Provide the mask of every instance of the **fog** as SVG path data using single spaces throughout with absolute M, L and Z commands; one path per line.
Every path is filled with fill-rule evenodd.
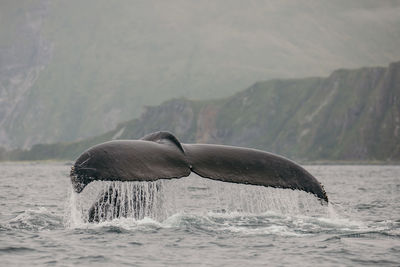
M 256 82 L 276 78 L 299 78 L 311 76 L 327 76 L 337 68 L 357 68 L 367 66 L 384 66 L 400 58 L 400 1 L 153 1 L 50 1 L 44 0 L 28 2 L 4 0 L 0 3 L 0 79 L 0 146 L 13 147 L 27 147 L 39 142 L 71 141 L 95 135 L 112 129 L 119 123 L 139 116 L 145 105 L 156 105 L 171 98 L 184 97 L 191 99 L 205 99 L 225 97 L 248 87 Z

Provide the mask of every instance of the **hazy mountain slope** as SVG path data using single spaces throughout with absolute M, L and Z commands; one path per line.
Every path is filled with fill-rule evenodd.
M 13 123 L 23 123 L 18 117 L 22 115 L 26 116 L 25 123 L 36 115 L 27 113 L 33 111 L 27 107 L 31 101 L 30 96 L 32 90 L 32 86 L 35 84 L 40 73 L 50 60 L 51 50 L 51 45 L 48 41 L 44 39 L 41 33 L 41 29 L 48 10 L 48 5 L 47 1 L 0 1 L 0 35 L 0 144 L 8 146 L 12 145 L 22 147 L 33 142 L 38 139 L 38 135 L 45 135 L 47 134 L 39 131 L 31 139 L 29 135 L 22 134 L 21 138 L 12 135 L 17 133 L 12 130 Z
M 400 162 L 400 61 L 385 67 L 365 68 L 353 70 L 340 69 L 334 72 L 327 78 L 315 78 L 280 80 L 274 80 L 257 83 L 251 87 L 230 97 L 209 101 L 192 101 L 184 99 L 173 99 L 158 106 L 148 107 L 141 117 L 121 124 L 114 130 L 98 137 L 70 144 L 36 145 L 28 152 L 15 151 L 11 154 L 2 156 L 16 159 L 73 158 L 92 145 L 112 139 L 137 139 L 148 133 L 161 130 L 171 131 L 183 142 L 216 143 L 257 148 L 277 153 L 302 161 L 327 160 L 380 161 Z
M 400 1 L 236 1 L 109 1 L 103 0 L 15 1 L 7 0 L 0 3 L 0 13 L 3 24 L 11 27 L 1 27 L 0 36 L 1 57 L 10 59 L 0 61 L 1 78 L 0 133 L 0 145 L 11 147 L 26 147 L 39 142 L 70 141 L 95 135 L 114 128 L 119 122 L 138 117 L 144 105 L 154 105 L 175 97 L 186 97 L 192 99 L 202 99 L 226 96 L 256 81 L 278 77 L 285 78 L 301 77 L 313 75 L 328 75 L 334 68 L 366 66 L 383 64 L 400 58 L 400 31 Z M 15 72 L 3 71 L 8 70 L 22 60 L 27 61 L 25 68 L 14 68 Z

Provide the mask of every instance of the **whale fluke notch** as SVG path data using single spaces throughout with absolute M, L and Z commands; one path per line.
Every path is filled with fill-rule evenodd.
M 79 193 L 83 190 L 86 185 L 95 180 L 122 181 L 154 181 L 160 179 L 168 179 L 185 177 L 194 172 L 202 177 L 226 182 L 283 188 L 297 189 L 310 193 L 327 202 L 328 198 L 323 187 L 314 177 L 298 164 L 283 157 L 263 151 L 254 149 L 221 145 L 201 144 L 181 144 L 175 136 L 168 132 L 156 132 L 145 136 L 140 140 L 114 140 L 91 147 L 78 158 L 71 170 L 71 179 L 74 190 Z
M 148 134 L 141 138 L 141 140 L 150 141 L 156 142 L 161 144 L 165 144 L 169 142 L 177 147 L 184 153 L 184 150 L 181 144 L 177 138 L 171 133 L 166 131 L 161 131 L 157 132 Z

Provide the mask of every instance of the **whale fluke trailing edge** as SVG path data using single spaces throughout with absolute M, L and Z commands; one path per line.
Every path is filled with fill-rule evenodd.
M 96 180 L 111 181 L 155 181 L 161 179 L 169 179 L 187 177 L 192 171 L 202 177 L 227 182 L 281 188 L 298 189 L 313 194 L 327 203 L 328 198 L 322 185 L 306 170 L 292 161 L 281 156 L 255 149 L 221 145 L 203 144 L 181 144 L 175 136 L 168 132 L 157 132 L 149 134 L 138 140 L 116 140 L 107 142 L 91 147 L 79 156 L 71 170 L 71 179 L 74 190 L 79 193 L 91 182 Z

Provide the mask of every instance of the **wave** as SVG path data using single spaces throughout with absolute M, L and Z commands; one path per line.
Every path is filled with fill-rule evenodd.
M 11 229 L 18 229 L 34 231 L 45 230 L 43 229 L 50 230 L 63 228 L 63 217 L 53 213 L 48 210 L 44 207 L 40 207 L 37 209 L 31 209 L 24 211 L 20 214 L 8 221 L 7 227 Z

